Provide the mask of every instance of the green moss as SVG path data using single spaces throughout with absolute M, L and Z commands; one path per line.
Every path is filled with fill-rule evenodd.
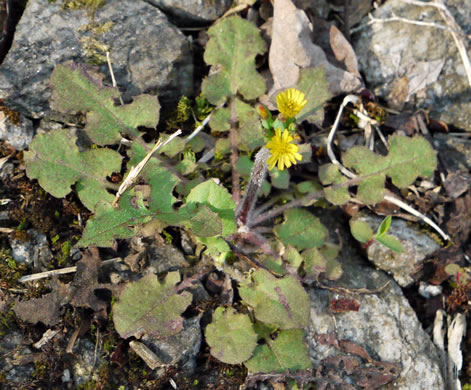
M 95 10 L 100 8 L 104 6 L 106 2 L 106 0 L 65 0 L 62 8 L 67 9 L 73 10 L 82 9 L 86 9 Z

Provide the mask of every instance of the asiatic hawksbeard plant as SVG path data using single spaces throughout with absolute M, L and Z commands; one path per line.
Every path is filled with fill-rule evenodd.
M 168 226 L 189 230 L 199 252 L 210 258 L 213 265 L 236 281 L 240 299 L 237 309 L 223 306 L 216 309 L 205 333 L 212 355 L 223 362 L 245 365 L 250 372 L 283 372 L 310 369 L 312 365 L 304 340 L 304 330 L 309 320 L 309 299 L 302 283 L 316 283 L 321 278 L 336 280 L 342 275 L 342 267 L 336 259 L 340 247 L 327 241 L 327 231 L 318 218 L 299 205 L 312 205 L 322 198 L 335 205 L 345 205 L 351 198 L 354 185 L 356 201 L 371 204 L 380 202 L 384 197 L 386 176 L 397 188 L 406 188 L 420 176 L 431 176 L 436 166 L 436 154 L 424 138 L 390 136 L 388 155 L 380 155 L 362 146 L 355 146 L 342 155 L 343 166 L 356 174 L 355 181 L 345 177 L 336 164 L 328 163 L 319 167 L 319 179 L 292 183 L 288 167 L 310 161 L 311 149 L 296 133 L 296 124 L 304 120 L 321 121 L 323 103 L 331 97 L 322 68 L 301 69 L 298 84 L 276 95 L 278 118 L 263 106 L 257 110 L 253 103 L 266 92 L 265 80 L 255 69 L 255 56 L 266 53 L 266 44 L 255 26 L 236 15 L 224 19 L 209 29 L 209 39 L 203 59 L 212 69 L 202 84 L 202 95 L 213 108 L 209 124 L 215 146 L 216 162 L 198 162 L 196 158 L 208 150 L 202 136 L 176 137 L 164 148 L 158 149 L 154 143 L 145 141 L 141 127 L 155 128 L 159 121 L 159 103 L 157 97 L 145 94 L 136 96 L 130 105 L 115 105 L 119 92 L 103 85 L 102 80 L 82 66 L 71 64 L 56 65 L 51 78 L 55 108 L 58 112 L 87 114 L 84 131 L 93 144 L 90 148 L 77 148 L 77 137 L 66 127 L 36 136 L 24 158 L 28 177 L 37 179 L 43 188 L 56 197 L 65 197 L 74 188 L 83 204 L 92 212 L 77 246 L 111 247 L 119 239 L 159 234 Z M 126 284 L 113 307 L 113 319 L 117 332 L 124 338 L 150 336 L 169 337 L 183 330 L 183 313 L 192 301 L 190 292 L 178 290 L 179 272 L 170 272 L 162 281 L 152 274 Z M 123 178 L 136 166 L 143 168 L 134 182 L 115 200 L 119 186 L 107 179 L 114 172 L 119 172 L 124 165 Z M 232 193 L 207 174 L 215 171 L 220 178 L 232 171 Z M 263 195 L 269 201 L 257 209 L 257 200 Z M 273 229 L 268 229 L 267 222 L 282 215 L 284 220 L 275 220 Z M 370 240 L 373 234 L 369 231 L 360 235 L 362 240 Z M 243 272 L 248 259 L 253 268 L 250 272 Z M 244 183 L 245 191 L 241 194 L 239 177 Z M 270 200 L 277 188 L 282 192 Z

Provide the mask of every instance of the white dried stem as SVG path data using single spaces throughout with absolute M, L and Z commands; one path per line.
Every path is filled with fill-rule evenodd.
M 57 275 L 62 275 L 76 272 L 77 268 L 76 266 L 71 266 L 73 267 L 68 267 L 60 269 L 43 272 L 35 274 L 29 275 L 24 276 L 18 279 L 18 282 L 23 283 L 27 282 L 46 278 L 51 277 Z M 102 265 L 110 264 L 121 260 L 123 259 L 119 258 L 115 258 L 103 261 Z
M 158 141 L 154 146 L 151 151 L 147 154 L 141 162 L 130 170 L 129 174 L 120 186 L 114 200 L 112 204 L 113 207 L 117 207 L 120 198 L 124 193 L 137 179 L 139 175 L 155 152 L 173 140 L 177 136 L 182 133 L 180 129 L 174 133 L 164 142 Z

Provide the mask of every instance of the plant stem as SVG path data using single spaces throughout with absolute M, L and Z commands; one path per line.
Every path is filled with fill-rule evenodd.
M 237 206 L 240 202 L 240 188 L 239 186 L 240 176 L 236 168 L 236 163 L 238 158 L 237 143 L 236 125 L 237 119 L 235 108 L 235 99 L 232 99 L 230 104 L 231 112 L 231 127 L 230 131 L 231 149 L 231 155 L 232 177 L 232 196 L 235 203 Z
M 259 224 L 265 221 L 273 218 L 281 214 L 285 211 L 292 208 L 297 207 L 304 206 L 308 203 L 323 197 L 324 195 L 323 191 L 318 191 L 309 194 L 299 199 L 294 200 L 282 206 L 275 208 L 270 211 L 260 215 L 247 223 L 247 226 L 251 227 Z
M 256 154 L 254 166 L 252 168 L 250 179 L 245 196 L 237 208 L 236 213 L 236 221 L 241 225 L 249 225 L 250 217 L 253 209 L 256 202 L 258 193 L 262 185 L 268 169 L 267 161 L 270 156 L 270 151 L 264 147 Z

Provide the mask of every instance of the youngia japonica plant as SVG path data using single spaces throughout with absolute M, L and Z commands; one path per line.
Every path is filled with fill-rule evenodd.
M 206 329 L 206 340 L 214 357 L 229 364 L 244 364 L 250 372 L 280 372 L 310 369 L 312 364 L 303 340 L 310 313 L 308 296 L 301 281 L 317 281 L 321 277 L 337 280 L 343 272 L 335 258 L 339 248 L 327 241 L 327 231 L 320 221 L 302 206 L 308 206 L 323 197 L 334 205 L 343 205 L 351 199 L 350 186 L 357 186 L 356 198 L 366 204 L 374 204 L 383 200 L 386 176 L 399 188 L 405 188 L 419 176 L 431 176 L 436 166 L 435 152 L 423 138 L 391 137 L 389 155 L 381 156 L 363 147 L 353 147 L 343 157 L 343 164 L 358 175 L 353 179 L 346 178 L 333 163 L 321 167 L 319 177 L 323 190 L 313 182 L 291 183 L 287 167 L 310 162 L 310 144 L 298 144 L 297 123 L 309 118 L 322 118 L 324 102 L 331 97 L 322 68 L 302 69 L 298 85 L 277 94 L 278 117 L 274 117 L 266 107 L 256 105 L 256 100 L 266 92 L 265 81 L 255 68 L 255 57 L 266 52 L 266 45 L 255 25 L 235 15 L 221 21 L 209 29 L 209 41 L 203 58 L 211 67 L 210 74 L 202 83 L 202 95 L 215 106 L 210 123 L 211 130 L 216 137 L 215 158 L 221 162 L 229 153 L 232 165 L 232 192 L 205 174 L 196 162 L 195 153 L 201 150 L 201 139 L 195 138 L 188 142 L 179 136 L 152 156 L 139 175 L 139 184 L 125 190 L 116 205 L 112 204 L 119 186 L 106 179 L 114 172 L 120 172 L 124 161 L 127 173 L 144 159 L 155 144 L 144 141 L 139 127 L 155 128 L 159 121 L 159 102 L 156 96 L 138 95 L 131 104 L 118 105 L 119 91 L 103 85 L 100 77 L 78 64 L 56 65 L 51 80 L 54 108 L 62 113 L 85 114 L 84 132 L 92 144 L 78 147 L 76 137 L 66 128 L 37 135 L 24 156 L 28 177 L 37 179 L 42 187 L 55 197 L 64 197 L 74 188 L 83 204 L 93 213 L 77 246 L 109 247 L 118 239 L 130 238 L 138 234 L 140 228 L 157 221 L 160 228 L 175 226 L 190 230 L 204 246 L 218 268 L 228 270 L 228 254 L 244 254 L 247 246 L 257 247 L 259 266 L 237 281 L 242 304 L 238 308 L 220 307 L 215 310 L 212 322 Z M 123 338 L 140 337 L 145 334 L 164 338 L 177 333 L 183 328 L 182 314 L 191 302 L 191 294 L 178 288 L 179 272 L 171 272 L 161 282 L 153 274 L 126 285 L 113 309 L 113 318 L 117 330 Z M 262 195 L 270 199 L 272 187 L 284 189 L 297 188 L 283 200 L 288 202 L 281 208 L 255 207 L 257 199 Z M 352 221 L 352 232 L 359 241 L 367 244 L 374 236 L 361 222 Z M 278 215 L 285 217 L 268 236 L 258 232 L 258 226 Z M 386 245 L 400 249 L 387 233 L 390 219 L 374 237 Z M 244 196 L 238 191 L 241 178 L 246 182 Z M 119 148 L 115 148 L 124 139 L 128 141 Z

